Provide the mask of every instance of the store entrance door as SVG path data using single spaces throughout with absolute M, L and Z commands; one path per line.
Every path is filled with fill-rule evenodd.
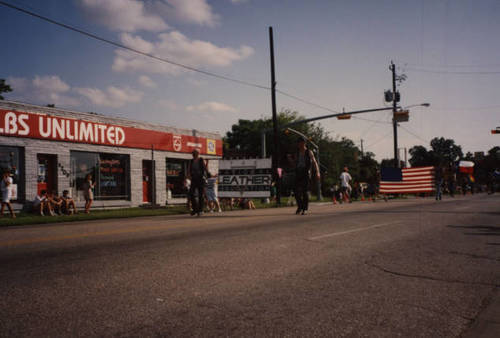
M 37 193 L 40 194 L 42 190 L 46 190 L 48 192 L 57 191 L 57 155 L 49 154 L 37 154 L 38 164 L 38 176 Z
M 143 202 L 146 203 L 152 203 L 152 195 L 153 189 L 152 184 L 153 162 L 150 160 L 144 160 L 142 161 L 143 179 Z

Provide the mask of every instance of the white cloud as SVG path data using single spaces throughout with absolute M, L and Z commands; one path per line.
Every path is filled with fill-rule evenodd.
M 101 106 L 108 107 L 116 108 L 121 107 L 128 103 L 136 103 L 141 101 L 144 93 L 128 88 L 121 88 L 110 86 L 104 91 L 96 88 L 75 88 L 75 91 L 81 95 L 89 99 L 93 104 Z
M 165 109 L 169 111 L 174 111 L 179 109 L 179 107 L 174 101 L 166 99 L 161 99 L 157 101 L 157 105 L 162 109 Z
M 133 36 L 127 33 L 121 34 L 121 40 L 123 44 L 129 47 L 137 48 L 137 45 L 145 46 L 147 52 L 157 56 L 172 60 L 182 60 L 182 63 L 194 67 L 209 67 L 213 66 L 220 67 L 230 66 L 232 62 L 244 59 L 252 55 L 254 52 L 253 48 L 244 45 L 237 49 L 226 47 L 219 47 L 209 42 L 198 40 L 191 40 L 181 33 L 177 31 L 173 31 L 168 33 L 162 33 L 158 35 L 159 40 L 156 43 L 147 41 L 138 36 Z M 122 50 L 116 50 L 116 54 L 112 69 L 116 71 L 138 71 L 150 73 L 174 74 L 178 74 L 183 71 L 180 67 L 157 61 L 135 54 Z
M 149 77 L 145 75 L 141 75 L 138 80 L 140 84 L 144 86 L 145 87 L 152 88 L 156 88 L 157 86 L 157 84 Z
M 218 24 L 220 17 L 213 12 L 212 8 L 207 2 L 207 0 L 151 0 L 147 1 L 135 0 L 78 0 L 83 11 L 87 18 L 112 30 L 123 32 L 133 32 L 141 30 L 151 31 L 155 32 L 164 31 L 169 27 L 165 19 L 183 23 L 194 24 L 212 27 Z
M 208 4 L 206 0 L 165 0 L 163 1 L 156 1 L 152 3 L 151 8 L 168 18 L 168 19 L 185 23 L 189 23 L 212 27 L 219 23 L 220 17 L 212 11 L 212 7 Z
M 13 91 L 10 96 L 15 99 L 18 99 L 43 105 L 50 104 L 54 104 L 57 106 L 76 106 L 80 103 L 76 98 L 71 96 L 70 90 L 71 88 L 68 84 L 61 80 L 59 76 L 54 75 L 46 76 L 40 76 L 36 75 L 33 79 L 14 77 L 7 78 L 7 83 L 11 85 Z
M 196 87 L 201 87 L 207 85 L 207 82 L 196 78 L 191 78 L 193 77 L 186 79 L 187 83 L 188 83 Z
M 107 27 L 112 30 L 118 31 L 131 32 L 142 30 L 157 32 L 166 30 L 168 27 L 167 23 L 156 13 L 148 11 L 143 2 L 138 0 L 79 0 L 80 5 L 87 17 L 91 20 Z
M 195 106 L 188 106 L 187 105 L 186 110 L 190 112 L 200 112 L 204 113 L 211 112 L 227 112 L 234 113 L 239 111 L 235 108 L 223 103 L 212 101 L 208 101 L 210 102 L 205 102 Z

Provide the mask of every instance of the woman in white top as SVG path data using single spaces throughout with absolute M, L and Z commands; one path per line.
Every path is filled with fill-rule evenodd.
M 3 173 L 1 184 L 0 182 L 1 196 L 1 205 L 0 216 L 2 216 L 3 218 L 5 206 L 7 206 L 10 212 L 12 218 L 16 218 L 11 205 L 10 200 L 12 193 L 12 187 L 13 181 L 8 170 Z
M 88 174 L 85 179 L 85 181 L 82 186 L 82 189 L 84 194 L 85 202 L 85 210 L 84 212 L 88 214 L 90 212 L 90 208 L 92 204 L 94 198 L 93 189 L 95 184 L 92 181 L 92 175 Z

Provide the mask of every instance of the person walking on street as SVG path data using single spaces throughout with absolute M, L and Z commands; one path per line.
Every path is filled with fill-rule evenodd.
M 348 167 L 344 167 L 344 171 L 341 173 L 340 177 L 342 192 L 344 201 L 348 200 L 351 204 L 352 202 L 350 194 L 351 190 L 350 181 L 352 181 L 352 177 L 351 176 L 348 172 Z
M 207 184 L 206 191 L 207 201 L 209 212 L 213 212 L 217 210 L 219 213 L 222 212 L 218 198 L 217 193 L 216 187 L 217 183 L 217 175 L 213 175 L 209 172 L 207 172 Z
M 199 155 L 199 150 L 195 148 L 192 152 L 193 159 L 189 162 L 188 167 L 187 173 L 188 177 L 187 178 L 191 181 L 191 185 L 189 191 L 189 195 L 191 202 L 191 206 L 193 210 L 191 212 L 192 216 L 196 214 L 200 216 L 203 210 L 205 182 L 207 169 L 204 161 Z M 198 200 L 197 200 L 195 195 L 195 191 L 197 192 Z
M 436 200 L 442 200 L 442 195 L 443 175 L 443 169 L 441 166 L 437 166 L 435 169 L 435 180 L 436 196 Z
M 16 218 L 16 216 L 11 205 L 10 201 L 12 194 L 12 188 L 13 180 L 11 176 L 10 177 L 10 172 L 6 170 L 3 174 L 1 184 L 0 182 L 1 198 L 1 209 L 0 216 L 2 216 L 3 218 L 5 206 L 8 208 L 12 218 Z
M 306 140 L 303 138 L 299 138 L 297 145 L 298 149 L 296 156 L 296 164 L 295 168 L 296 172 L 295 183 L 295 196 L 298 207 L 295 213 L 305 215 L 308 209 L 309 195 L 308 196 L 309 183 L 311 176 L 311 167 L 314 167 L 316 175 L 316 179 L 320 180 L 320 175 L 319 168 L 313 153 L 306 146 Z

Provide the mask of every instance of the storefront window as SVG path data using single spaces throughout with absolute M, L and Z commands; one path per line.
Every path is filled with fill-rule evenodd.
M 24 170 L 22 166 L 24 162 L 24 155 L 23 148 L 18 147 L 14 147 L 0 146 L 0 172 L 2 175 L 4 171 L 8 171 L 13 179 L 12 196 L 12 201 L 22 201 L 24 198 Z
M 187 191 L 184 185 L 185 172 L 187 167 L 187 160 L 173 159 L 166 158 L 166 163 L 167 189 L 167 198 L 183 198 L 187 196 Z
M 81 188 L 88 174 L 92 175 L 92 178 L 95 183 L 94 196 L 95 200 L 114 200 L 123 199 L 130 200 L 130 180 L 129 159 L 128 155 L 117 154 L 95 153 L 71 151 L 72 181 L 73 194 L 79 200 L 83 200 L 83 192 Z
M 130 199 L 129 188 L 129 155 L 107 154 L 99 154 L 99 171 L 98 184 L 99 188 L 98 192 L 101 199 Z

